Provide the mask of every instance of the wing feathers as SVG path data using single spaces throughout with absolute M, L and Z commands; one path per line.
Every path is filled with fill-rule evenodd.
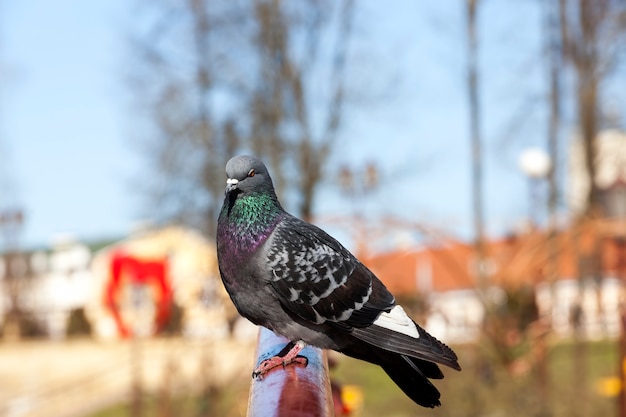
M 416 338 L 382 327 L 375 325 L 370 326 L 366 328 L 354 328 L 351 334 L 358 339 L 383 349 L 400 354 L 445 365 L 457 370 L 461 369 L 458 363 L 458 359 L 455 353 L 447 346 L 429 334 L 414 323 L 419 332 L 420 337 Z
M 266 253 L 267 263 L 273 273 L 268 277 L 271 285 L 279 296 L 282 305 L 292 313 L 317 324 L 327 322 L 340 324 L 343 328 L 370 326 L 382 311 L 389 311 L 395 304 L 394 298 L 380 281 L 346 249 L 334 239 L 320 229 L 293 217 L 289 217 L 275 229 Z
M 382 312 L 372 324 L 392 331 L 401 333 L 414 338 L 419 338 L 419 332 L 415 324 L 406 314 L 401 306 L 397 305 L 388 312 Z

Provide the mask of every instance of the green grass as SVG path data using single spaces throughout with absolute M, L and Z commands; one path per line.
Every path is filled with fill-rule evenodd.
M 616 399 L 601 397 L 596 389 L 599 378 L 614 376 L 617 368 L 617 342 L 586 343 L 581 355 L 577 356 L 575 344 L 561 343 L 550 348 L 548 355 L 548 387 L 542 396 L 535 370 L 531 369 L 526 374 L 513 375 L 494 360 L 487 349 L 472 346 L 456 347 L 463 371 L 459 372 L 444 368 L 445 379 L 434 382 L 442 394 L 442 407 L 433 410 L 421 408 L 408 399 L 378 367 L 350 358 L 339 356 L 338 366 L 331 373 L 332 378 L 339 383 L 359 386 L 364 396 L 364 406 L 353 416 L 360 417 L 413 417 L 417 416 L 446 417 L 502 416 L 547 417 L 607 416 L 615 415 Z M 216 416 L 237 417 L 245 415 L 249 380 L 245 378 L 219 390 L 209 390 L 203 395 L 188 394 L 170 398 L 162 394 L 144 397 L 141 417 L 191 417 Z M 90 417 L 114 417 L 131 416 L 130 404 L 120 404 L 91 415 Z
M 442 407 L 433 410 L 421 408 L 412 403 L 378 367 L 348 358 L 342 359 L 333 376 L 342 383 L 360 385 L 364 395 L 364 405 L 358 416 L 362 417 L 455 416 L 506 416 L 543 417 L 608 416 L 615 414 L 615 399 L 601 397 L 596 389 L 599 378 L 615 375 L 617 367 L 617 347 L 615 342 L 585 343 L 585 360 L 576 363 L 575 345 L 567 343 L 555 346 L 549 350 L 548 363 L 548 385 L 543 396 L 541 392 L 537 375 L 534 369 L 522 375 L 513 375 L 502 366 L 498 365 L 487 352 L 475 347 L 456 347 L 464 371 L 460 372 L 444 368 L 445 380 L 433 381 L 442 393 Z

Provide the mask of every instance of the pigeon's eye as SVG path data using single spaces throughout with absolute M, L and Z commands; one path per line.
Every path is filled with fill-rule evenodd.
M 255 174 L 255 170 L 253 169 L 251 169 L 248 174 L 248 177 L 253 177 Z

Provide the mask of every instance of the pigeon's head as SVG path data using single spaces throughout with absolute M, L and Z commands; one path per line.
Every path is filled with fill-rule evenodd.
M 256 157 L 244 155 L 232 157 L 226 164 L 227 184 L 226 192 L 228 193 L 237 190 L 242 193 L 254 191 L 273 190 L 273 186 L 271 178 L 267 169 L 263 162 Z

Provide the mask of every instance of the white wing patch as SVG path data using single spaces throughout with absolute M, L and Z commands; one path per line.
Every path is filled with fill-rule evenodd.
M 396 305 L 390 312 L 382 312 L 372 324 L 415 338 L 419 338 L 419 333 L 415 325 L 400 305 Z

